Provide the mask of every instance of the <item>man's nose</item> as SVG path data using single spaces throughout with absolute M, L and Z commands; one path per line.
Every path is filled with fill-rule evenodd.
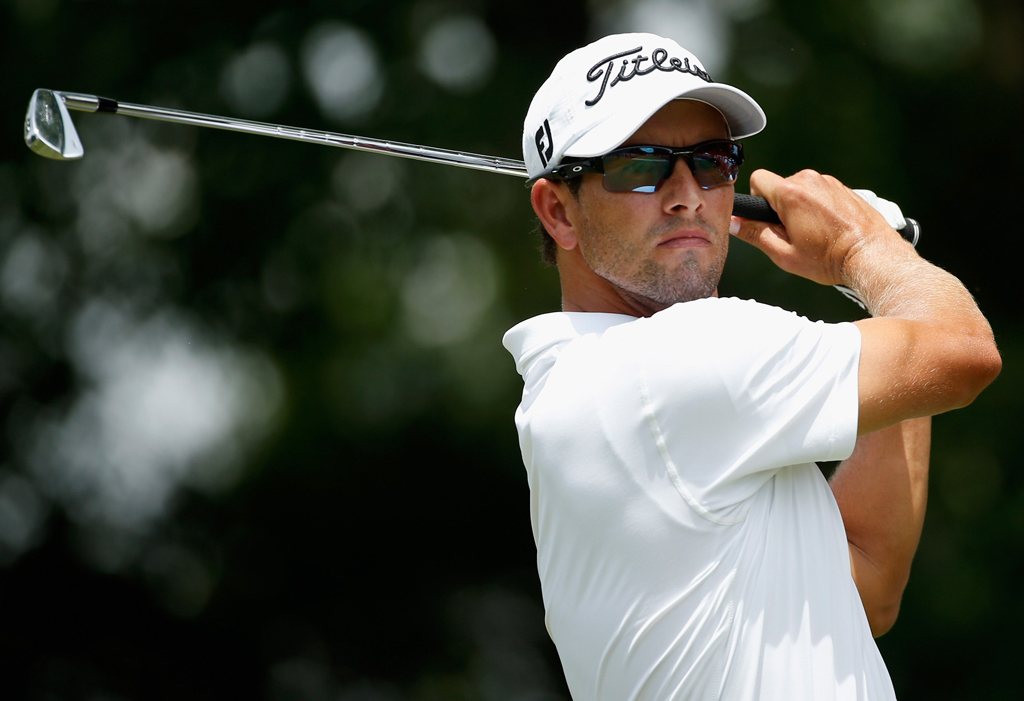
M 696 213 L 700 210 L 704 203 L 704 190 L 701 189 L 687 163 L 684 158 L 678 157 L 671 174 L 662 185 L 664 210 L 668 213 L 677 215 L 686 210 Z

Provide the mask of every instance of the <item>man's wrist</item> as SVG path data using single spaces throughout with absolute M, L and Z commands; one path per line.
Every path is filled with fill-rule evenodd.
M 901 306 L 900 301 L 911 292 L 908 283 L 912 282 L 912 270 L 924 262 L 909 243 L 892 230 L 872 235 L 863 236 L 847 254 L 840 271 L 841 285 L 853 292 L 872 316 L 887 316 Z

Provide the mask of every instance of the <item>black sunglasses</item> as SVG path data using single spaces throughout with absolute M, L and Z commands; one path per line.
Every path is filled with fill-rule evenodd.
M 604 190 L 611 192 L 629 192 L 652 193 L 672 174 L 677 159 L 681 157 L 685 160 L 699 186 L 705 190 L 734 182 L 744 159 L 742 145 L 732 140 L 711 140 L 680 149 L 662 146 L 636 145 L 615 150 L 605 155 L 572 161 L 559 165 L 541 177 L 557 180 L 566 180 L 581 176 L 586 173 L 602 173 Z

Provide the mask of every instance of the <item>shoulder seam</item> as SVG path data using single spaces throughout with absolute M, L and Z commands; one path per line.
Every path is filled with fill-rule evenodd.
M 744 519 L 723 519 L 715 516 L 695 499 L 683 482 L 668 450 L 667 445 L 654 412 L 653 405 L 650 400 L 650 394 L 645 367 L 641 359 L 637 359 L 639 374 L 641 399 L 644 417 L 652 433 L 656 445 L 664 463 L 667 472 L 673 484 L 684 500 L 692 509 L 706 520 L 721 525 L 736 525 Z

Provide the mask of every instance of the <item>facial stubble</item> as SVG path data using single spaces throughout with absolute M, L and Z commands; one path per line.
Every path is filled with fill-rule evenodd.
M 634 243 L 616 232 L 596 225 L 585 215 L 580 233 L 581 252 L 590 269 L 631 297 L 663 306 L 710 297 L 716 293 L 727 255 L 727 239 L 702 217 L 684 222 L 672 222 L 661 225 L 649 231 L 640 242 Z M 715 247 L 715 256 L 706 268 L 702 267 L 698 249 L 686 250 L 684 255 L 670 268 L 653 257 L 648 249 L 651 242 L 684 226 L 690 227 L 696 226 L 707 233 Z

